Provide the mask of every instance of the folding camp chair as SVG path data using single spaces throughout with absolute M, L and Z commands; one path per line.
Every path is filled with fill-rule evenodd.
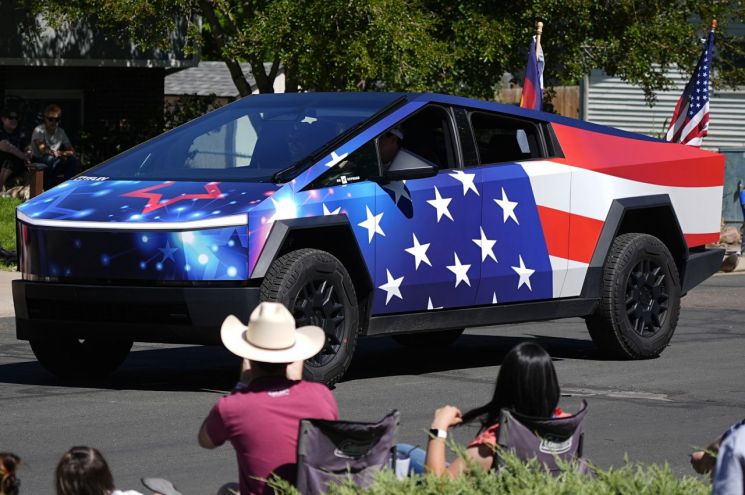
M 351 479 L 355 484 L 365 487 L 372 483 L 375 473 L 385 467 L 390 467 L 395 451 L 396 437 L 399 424 L 399 412 L 394 410 L 377 423 L 371 423 L 309 419 L 301 420 L 297 451 L 297 487 L 302 494 L 309 495 L 324 493 L 328 484 Z
M 551 418 L 538 418 L 527 416 L 508 410 L 502 410 L 500 417 L 500 425 L 498 437 L 498 443 L 501 448 L 511 452 L 519 459 L 526 462 L 531 459 L 536 458 L 555 476 L 562 472 L 556 461 L 557 457 L 565 461 L 578 461 L 578 468 L 582 473 L 587 471 L 586 465 L 581 459 L 582 455 L 584 431 L 584 421 L 587 411 L 587 403 L 583 400 L 579 412 L 571 416 Z M 497 468 L 502 466 L 498 461 Z

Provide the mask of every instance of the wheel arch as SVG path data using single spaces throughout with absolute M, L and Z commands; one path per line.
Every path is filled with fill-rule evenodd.
M 671 253 L 679 273 L 680 281 L 684 280 L 685 270 L 689 252 L 687 244 L 671 201 L 668 194 L 615 199 L 612 203 L 591 259 L 581 294 L 582 297 L 593 298 L 600 298 L 602 271 L 611 245 L 616 237 L 623 234 L 635 232 L 653 235 L 662 241 Z
M 366 330 L 373 286 L 366 262 L 346 215 L 330 215 L 328 216 L 279 220 L 274 223 L 251 275 L 252 280 L 262 279 L 266 274 L 272 262 L 279 257 L 291 251 L 302 248 L 312 248 L 325 251 L 338 258 L 347 270 L 354 284 L 360 311 L 360 325 L 363 335 Z

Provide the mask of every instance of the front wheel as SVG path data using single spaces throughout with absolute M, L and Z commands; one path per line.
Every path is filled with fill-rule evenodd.
M 106 378 L 124 362 L 134 342 L 127 340 L 105 339 L 79 339 L 72 337 L 53 337 L 53 338 L 30 339 L 30 346 L 40 364 L 49 371 L 63 380 L 84 380 L 96 381 Z
M 593 341 L 601 350 L 620 357 L 637 359 L 657 357 L 669 343 L 676 328 L 680 309 L 680 285 L 677 267 L 667 247 L 657 238 L 646 234 L 631 233 L 618 236 L 613 242 L 603 269 L 601 288 L 601 300 L 596 312 L 585 320 Z
M 326 343 L 319 353 L 305 361 L 304 374 L 307 379 L 331 385 L 340 379 L 350 364 L 356 346 L 359 327 L 359 312 L 356 294 L 352 279 L 340 261 L 328 252 L 307 248 L 293 251 L 275 260 L 270 267 L 261 285 L 261 300 L 283 303 L 293 314 L 297 326 L 314 325 L 323 329 L 326 335 Z

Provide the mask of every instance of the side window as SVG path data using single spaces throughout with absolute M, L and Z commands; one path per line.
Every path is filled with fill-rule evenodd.
M 406 151 L 437 166 L 441 169 L 453 168 L 457 167 L 454 148 L 450 117 L 444 108 L 432 105 L 425 108 L 396 126 L 402 134 L 401 148 Z M 381 158 L 385 155 L 381 151 Z
M 368 180 L 378 178 L 379 174 L 378 159 L 374 140 L 367 143 L 351 154 L 344 160 L 335 165 L 306 187 L 306 189 L 314 189 L 324 187 L 330 187 Z
M 481 164 L 518 161 L 543 157 L 539 139 L 540 135 L 536 124 L 532 122 L 499 115 L 480 112 L 472 112 L 471 117 L 471 123 L 479 154 Z

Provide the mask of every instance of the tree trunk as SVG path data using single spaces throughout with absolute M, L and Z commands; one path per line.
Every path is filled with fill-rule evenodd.
M 202 12 L 213 31 L 216 44 L 221 55 L 227 66 L 233 81 L 238 91 L 241 96 L 247 96 L 251 94 L 252 90 L 246 79 L 242 69 L 239 63 L 235 57 L 227 56 L 225 48 L 226 44 L 226 34 L 216 15 L 214 4 L 208 0 L 201 0 L 200 4 Z

